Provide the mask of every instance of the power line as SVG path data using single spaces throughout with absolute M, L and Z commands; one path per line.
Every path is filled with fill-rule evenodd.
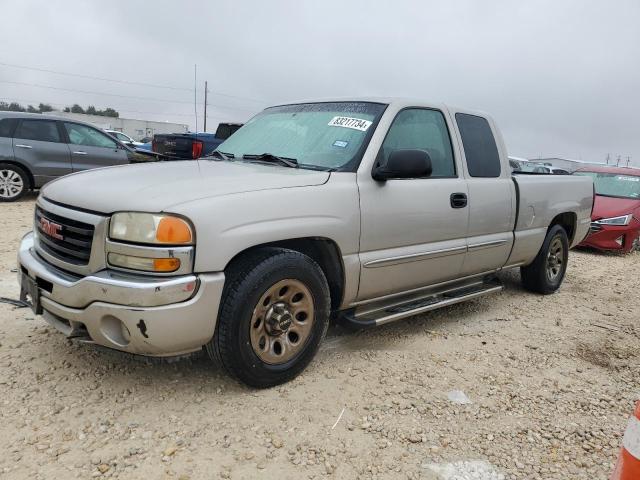
M 114 79 L 102 77 L 93 76 L 82 74 L 58 71 L 35 67 L 0 62 L 0 65 L 7 67 L 29 70 L 52 74 L 70 76 L 80 78 L 132 85 L 167 89 L 179 91 L 185 91 L 192 92 L 194 89 L 183 87 L 178 87 L 166 85 L 162 85 L 144 82 Z M 238 99 L 246 100 L 261 103 L 268 103 L 263 100 L 229 94 L 220 92 L 209 91 L 215 95 Z
M 60 87 L 22 82 L 4 80 L 0 80 L 1 83 L 26 86 L 70 92 L 83 94 L 107 96 L 112 97 L 133 99 L 166 103 L 191 104 L 191 101 L 184 101 L 164 99 L 149 97 L 144 97 L 125 95 L 105 93 L 103 92 L 90 91 L 71 89 Z M 235 110 L 248 111 L 252 112 L 256 110 L 243 108 L 212 105 L 216 108 L 220 109 Z

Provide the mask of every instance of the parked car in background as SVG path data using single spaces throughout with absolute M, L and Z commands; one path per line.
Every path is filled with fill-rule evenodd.
M 154 135 L 151 150 L 159 153 L 173 159 L 196 159 L 209 154 L 215 150 L 220 144 L 228 138 L 243 125 L 241 124 L 227 123 L 219 123 L 215 134 L 207 133 L 197 133 L 193 132 L 173 134 L 158 134 Z
M 580 245 L 606 250 L 628 253 L 635 249 L 640 249 L 640 170 L 631 168 L 615 167 L 588 167 L 575 171 L 573 175 L 588 176 L 594 180 L 595 196 L 594 208 L 592 213 L 590 233 Z
M 527 162 L 517 161 L 510 158 L 510 165 L 514 173 L 527 173 L 542 174 L 565 175 L 570 175 L 571 173 L 567 170 L 562 168 L 544 165 L 536 164 L 531 162 Z
M 158 156 L 147 152 L 137 152 L 99 129 L 87 123 L 47 115 L 12 112 L 0 112 L 0 202 L 16 201 L 30 189 L 38 189 L 48 182 L 66 174 L 94 168 L 157 160 Z
M 131 147 L 139 147 L 144 143 L 136 141 L 131 137 L 121 132 L 113 130 L 105 130 L 106 134 L 107 133 L 121 142 Z
M 301 372 L 315 356 L 332 316 L 355 328 L 373 327 L 502 290 L 497 271 L 520 267 L 524 287 L 536 293 L 549 294 L 561 287 L 571 249 L 588 233 L 593 197 L 593 181 L 583 177 L 512 175 L 500 131 L 492 119 L 483 114 L 420 101 L 375 99 L 281 105 L 264 110 L 205 159 L 106 169 L 70 176 L 47 185 L 36 202 L 35 232 L 23 237 L 18 256 L 21 299 L 31 301 L 34 310 L 65 335 L 129 353 L 163 357 L 207 350 L 234 377 L 256 388 L 284 383 Z M 78 229 L 83 242 L 76 243 Z
M 153 137 L 142 137 L 144 138 L 140 139 L 140 142 L 144 144 L 149 143 L 150 145 L 151 141 L 152 143 Z

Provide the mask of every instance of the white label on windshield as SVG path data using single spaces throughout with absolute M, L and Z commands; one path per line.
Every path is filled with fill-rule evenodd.
M 348 117 L 336 116 L 327 124 L 330 126 L 335 126 L 365 131 L 371 126 L 372 122 L 366 120 L 355 118 Z
M 640 177 L 626 176 L 617 176 L 617 179 L 625 181 L 640 182 Z

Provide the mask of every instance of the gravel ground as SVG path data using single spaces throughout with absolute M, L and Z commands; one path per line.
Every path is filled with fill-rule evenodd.
M 334 325 L 317 357 L 303 375 L 282 387 L 256 392 L 229 380 L 218 367 L 202 357 L 176 363 L 149 363 L 69 342 L 26 309 L 0 305 L 0 477 L 15 479 L 87 478 L 96 477 L 131 479 L 299 478 L 454 479 L 604 479 L 610 475 L 634 400 L 640 397 L 639 335 L 640 279 L 638 272 L 640 253 L 624 257 L 574 250 L 565 282 L 559 293 L 544 297 L 522 291 L 517 271 L 502 275 L 506 291 L 366 332 L 349 333 Z M 0 205 L 0 296 L 17 297 L 14 258 L 19 239 L 30 228 L 34 196 L 16 204 Z M 472 403 L 454 404 L 447 396 L 452 390 L 462 390 Z

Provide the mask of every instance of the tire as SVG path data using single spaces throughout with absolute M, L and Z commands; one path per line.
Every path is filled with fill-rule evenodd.
M 521 268 L 521 277 L 523 286 L 530 291 L 542 294 L 550 294 L 555 292 L 561 285 L 565 275 L 567 266 L 569 247 L 568 238 L 566 232 L 562 226 L 558 225 L 554 225 L 548 231 L 542 246 L 534 261 L 529 265 Z
M 0 202 L 12 202 L 21 198 L 30 188 L 30 182 L 28 174 L 22 168 L 12 164 L 0 163 Z
M 278 248 L 264 248 L 248 254 L 232 264 L 226 271 L 227 279 L 223 293 L 215 335 L 206 347 L 209 356 L 220 363 L 231 376 L 252 387 L 267 388 L 287 382 L 302 372 L 314 357 L 328 328 L 331 302 L 327 280 L 318 264 L 307 256 L 296 251 Z

